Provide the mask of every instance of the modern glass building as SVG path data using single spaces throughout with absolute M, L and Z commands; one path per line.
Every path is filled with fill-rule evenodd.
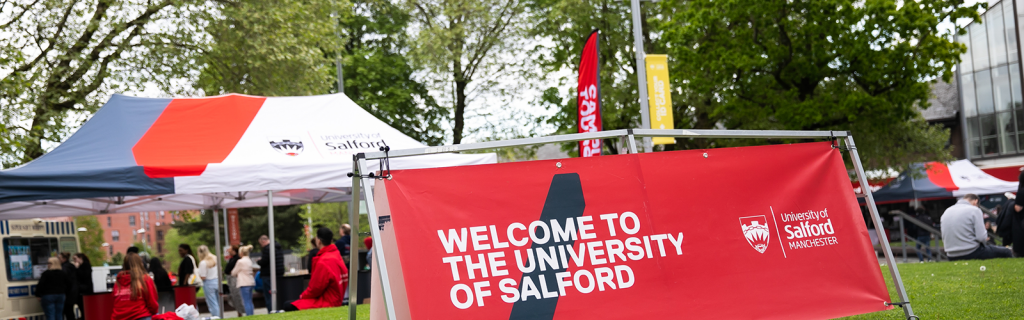
M 961 116 L 963 122 L 964 156 L 983 167 L 994 167 L 1012 162 L 1024 163 L 1024 98 L 1022 94 L 1020 44 L 1018 40 L 1021 33 L 1020 17 L 1024 17 L 1024 0 L 1003 0 L 991 2 L 989 10 L 982 15 L 982 23 L 974 22 L 969 25 L 967 34 L 959 36 L 957 41 L 966 45 L 968 50 L 962 57 L 962 61 L 958 68 Z

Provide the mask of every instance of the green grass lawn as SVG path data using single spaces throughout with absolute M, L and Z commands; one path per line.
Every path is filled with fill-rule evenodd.
M 276 320 L 299 319 L 349 319 L 349 310 L 347 305 L 342 307 L 305 310 L 301 311 L 275 314 L 269 315 L 258 315 L 251 317 L 245 317 L 245 319 L 262 320 Z M 357 320 L 370 320 L 370 304 L 362 304 L 357 306 Z
M 983 261 L 947 262 L 916 264 L 900 264 L 899 268 L 914 311 L 922 319 L 1007 319 L 1024 317 L 1024 259 L 998 259 Z M 270 315 L 256 316 L 255 320 L 314 319 L 348 319 L 348 307 L 339 307 Z M 845 319 L 903 319 L 903 311 L 898 307 L 892 310 L 850 317 Z M 882 265 L 881 269 L 888 285 L 893 301 L 898 301 L 887 267 Z M 358 305 L 357 320 L 369 319 L 369 305 Z M 985 266 L 987 271 L 980 271 L 980 266 Z M 624 306 L 613 306 L 619 308 Z
M 980 261 L 947 262 L 916 264 L 899 264 L 899 269 L 909 296 L 912 308 L 921 319 L 1007 319 L 1024 317 L 1024 259 L 1000 259 Z M 903 310 L 898 307 L 892 310 L 856 316 L 846 319 L 903 319 Z M 898 301 L 887 266 L 881 266 L 893 301 Z M 985 266 L 987 271 L 981 271 L 980 266 Z

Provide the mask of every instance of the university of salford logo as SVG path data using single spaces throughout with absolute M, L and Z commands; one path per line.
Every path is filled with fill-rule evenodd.
M 753 249 L 763 254 L 768 247 L 770 236 L 770 231 L 768 227 L 766 219 L 764 215 L 760 215 L 756 216 L 752 216 L 739 218 L 744 236 Z
M 304 149 L 303 144 L 300 139 L 288 138 L 283 138 L 279 139 L 271 138 L 269 142 L 270 146 L 275 150 L 283 154 L 290 156 L 296 156 L 301 153 Z

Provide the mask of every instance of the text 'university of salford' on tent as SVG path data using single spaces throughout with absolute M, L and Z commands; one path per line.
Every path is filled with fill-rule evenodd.
M 354 153 L 377 151 L 386 144 L 393 149 L 417 148 L 426 146 L 384 123 L 361 108 L 343 94 L 300 97 L 261 97 L 232 94 L 206 98 L 143 98 L 115 95 L 79 130 L 51 152 L 23 166 L 0 171 L 0 219 L 88 215 L 104 213 L 267 206 L 267 190 L 274 191 L 274 205 L 346 201 L 350 199 L 352 160 Z M 496 163 L 495 154 L 438 154 L 390 160 L 391 168 L 404 169 Z M 370 170 L 376 170 L 379 164 L 372 161 Z

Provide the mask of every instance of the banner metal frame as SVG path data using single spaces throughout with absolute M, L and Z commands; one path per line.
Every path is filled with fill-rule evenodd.
M 381 241 L 379 226 L 373 226 L 374 222 L 380 223 L 375 208 L 372 188 L 368 187 L 374 180 L 383 177 L 361 174 L 370 173 L 366 161 L 434 154 L 485 150 L 498 148 L 527 146 L 541 144 L 577 142 L 583 140 L 614 138 L 625 139 L 630 153 L 637 153 L 636 138 L 664 137 L 687 138 L 731 138 L 754 139 L 829 139 L 842 140 L 849 153 L 859 183 L 863 186 L 868 186 L 867 177 L 852 136 L 848 131 L 806 131 L 784 130 L 715 130 L 683 129 L 621 129 L 597 132 L 569 134 L 530 138 L 491 141 L 475 143 L 361 153 L 353 155 L 353 168 L 358 171 L 352 173 L 353 195 L 361 189 L 366 202 L 373 241 L 373 256 L 378 265 L 388 319 L 396 319 L 388 271 Z M 906 319 L 919 319 L 914 313 L 888 241 L 880 241 L 881 245 L 900 302 L 885 303 L 886 305 L 902 307 Z M 873 197 L 868 188 L 863 188 L 862 191 L 879 239 L 886 239 L 885 230 L 879 227 L 883 224 Z M 355 304 L 349 302 L 350 312 L 355 313 Z M 361 183 L 368 186 L 361 188 Z

